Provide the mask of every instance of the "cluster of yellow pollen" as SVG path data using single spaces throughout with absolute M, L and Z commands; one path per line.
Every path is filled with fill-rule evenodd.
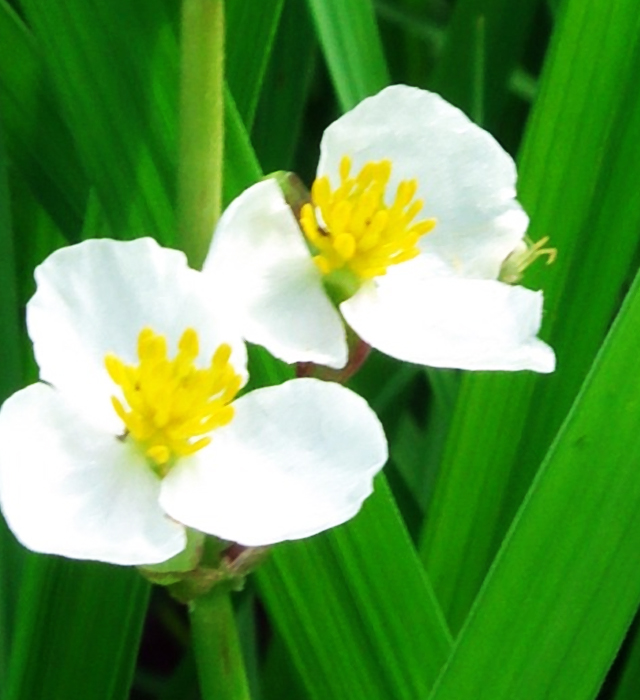
M 414 222 L 424 203 L 415 197 L 418 184 L 416 179 L 400 181 L 393 203 L 388 207 L 385 202 L 385 193 L 391 173 L 391 161 L 368 162 L 357 175 L 351 177 L 351 159 L 345 155 L 340 162 L 340 185 L 332 192 L 328 177 L 324 176 L 314 180 L 311 192 L 312 203 L 304 205 L 301 212 L 301 226 L 315 254 L 314 260 L 322 273 L 326 275 L 347 266 L 360 280 L 370 279 L 385 274 L 388 267 L 412 259 L 420 253 L 417 244 L 421 236 L 432 230 L 436 223 L 433 218 Z M 321 221 L 316 216 L 317 211 L 320 215 Z
M 114 409 L 125 424 L 127 434 L 143 447 L 146 455 L 158 468 L 159 473 L 164 474 L 173 459 L 192 454 L 209 444 L 211 439 L 206 435 L 216 428 L 227 424 L 233 419 L 234 409 L 229 404 L 240 389 L 241 379 L 230 363 L 231 347 L 227 344 L 220 345 L 215 352 L 208 368 L 199 369 L 193 364 L 199 353 L 199 343 L 196 331 L 190 328 L 184 331 L 178 343 L 178 353 L 173 360 L 167 358 L 167 343 L 165 337 L 145 327 L 140 333 L 138 339 L 138 352 L 139 362 L 137 366 L 127 365 L 113 354 L 106 355 L 105 364 L 110 377 L 121 389 L 128 408 L 116 397 L 111 397 Z

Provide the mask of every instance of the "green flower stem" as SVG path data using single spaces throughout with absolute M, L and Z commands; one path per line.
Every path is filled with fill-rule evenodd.
M 224 123 L 224 0 L 182 0 L 181 50 L 180 127 L 178 178 L 178 245 L 184 250 L 192 267 L 199 269 L 205 259 L 213 230 L 221 211 L 223 159 Z
M 225 586 L 214 587 L 208 594 L 194 600 L 189 607 L 193 642 L 203 700 L 251 700 L 244 667 L 230 595 Z

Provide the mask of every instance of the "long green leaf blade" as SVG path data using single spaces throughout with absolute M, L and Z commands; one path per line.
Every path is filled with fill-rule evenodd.
M 17 613 L 20 624 L 14 639 L 6 700 L 23 700 L 27 698 L 53 700 L 67 700 L 74 697 L 101 700 L 117 700 L 127 696 L 133 673 L 150 588 L 135 569 L 33 555 L 29 560 Z
M 315 22 L 318 35 L 342 109 L 347 111 L 365 97 L 377 92 L 388 84 L 389 77 L 372 6 L 370 0 L 308 0 Z
M 4 47 L 0 54 L 0 115 L 4 126 L 7 151 L 15 167 L 19 169 L 37 199 L 69 239 L 75 240 L 80 232 L 88 191 L 87 178 L 80 164 L 72 137 L 60 115 L 53 91 L 46 80 L 44 65 L 36 41 L 22 21 L 5 0 L 0 0 L 0 46 Z
M 22 7 L 39 44 L 66 122 L 74 138 L 82 164 L 95 189 L 114 236 L 121 238 L 134 238 L 143 234 L 154 235 L 166 243 L 173 239 L 175 228 L 176 111 L 178 88 L 177 36 L 177 3 L 142 0 L 132 3 L 121 0 L 98 4 L 73 0 L 51 3 L 23 0 Z
M 265 172 L 294 169 L 293 159 L 298 142 L 304 114 L 308 107 L 308 95 L 318 52 L 317 42 L 307 6 L 297 0 L 287 0 L 274 43 L 272 56 L 264 80 L 256 118 L 251 133 L 253 142 Z
M 10 197 L 7 174 L 7 159 L 4 144 L 4 135 L 0 128 L 0 281 L 0 326 L 2 330 L 2 340 L 0 347 L 0 402 L 21 386 L 23 372 L 21 354 L 21 335 L 18 317 L 18 287 L 14 253 L 13 230 L 10 212 Z M 8 666 L 14 628 L 14 615 L 20 578 L 24 557 L 24 553 L 15 541 L 0 515 L 0 694 L 2 694 Z
M 279 546 L 257 577 L 269 611 L 287 644 L 310 696 L 319 699 L 413 699 L 425 696 L 450 652 L 450 637 L 437 604 L 400 519 L 383 477 L 378 477 L 375 495 L 369 498 L 358 517 L 343 526 L 308 540 Z
M 431 700 L 513 700 L 547 700 L 552 699 L 591 700 L 599 687 L 640 602 L 640 568 L 637 561 L 640 548 L 640 440 L 636 426 L 640 412 L 640 375 L 637 371 L 637 349 L 640 343 L 640 280 L 639 276 L 579 397 L 550 452 L 460 636 L 459 642 Z
M 633 155 L 640 131 L 638 92 L 634 88 L 639 62 L 640 30 L 635 2 L 628 0 L 612 5 L 601 0 L 569 2 L 560 24 L 525 145 L 521 173 L 521 198 L 532 217 L 531 236 L 535 240 L 548 234 L 559 250 L 558 262 L 548 269 L 539 262 L 525 281 L 545 289 L 545 333 L 558 354 L 558 372 L 547 377 L 476 374 L 464 380 L 434 501 L 423 534 L 421 550 L 442 605 L 454 630 L 460 628 L 512 517 L 543 456 L 574 399 L 623 295 L 640 224 L 640 199 L 635 195 L 640 165 Z M 615 246 L 610 242 L 615 230 Z
M 282 11 L 284 0 L 263 0 L 259 3 L 249 3 L 244 0 L 226 0 L 227 24 L 227 80 L 239 111 L 247 128 L 251 129 L 269 57 Z
M 534 15 L 540 0 L 524 0 L 514 3 L 509 0 L 462 0 L 456 4 L 447 32 L 442 54 L 439 59 L 429 86 L 489 128 L 495 126 L 504 106 L 508 93 L 508 79 L 523 55 Z

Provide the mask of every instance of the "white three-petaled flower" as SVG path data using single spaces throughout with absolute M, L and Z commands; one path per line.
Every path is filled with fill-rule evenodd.
M 244 545 L 264 545 L 311 535 L 350 519 L 372 489 L 372 478 L 386 460 L 386 442 L 379 422 L 364 400 L 343 387 L 312 380 L 295 380 L 233 398 L 247 379 L 245 347 L 239 338 L 220 318 L 217 305 L 229 300 L 212 300 L 200 273 L 188 268 L 183 253 L 162 248 L 149 238 L 128 242 L 93 240 L 55 252 L 36 270 L 37 292 L 28 304 L 27 321 L 42 381 L 15 393 L 0 409 L 0 505 L 11 529 L 26 546 L 36 551 L 123 564 L 161 563 L 185 549 L 186 526 Z
M 204 269 L 228 293 L 244 336 L 288 362 L 312 362 L 338 368 L 344 366 L 348 353 L 343 319 L 366 343 L 398 359 L 431 366 L 468 369 L 553 371 L 555 360 L 552 349 L 536 337 L 541 323 L 543 294 L 499 281 L 501 267 L 508 256 L 521 246 L 529 219 L 515 199 L 515 163 L 489 134 L 472 123 L 464 114 L 433 93 L 404 86 L 393 86 L 366 100 L 328 127 L 322 139 L 320 160 L 310 204 L 303 208 L 300 224 L 294 217 L 274 179 L 263 181 L 248 189 L 232 203 L 219 223 Z

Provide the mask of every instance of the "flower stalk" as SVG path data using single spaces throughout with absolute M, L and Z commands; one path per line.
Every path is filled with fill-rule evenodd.
M 189 607 L 193 644 L 203 700 L 250 700 L 250 694 L 228 587 L 221 586 L 214 588 L 207 594 L 192 601 Z
M 186 254 L 191 266 L 199 270 L 203 263 L 215 225 L 220 215 L 222 202 L 223 151 L 224 135 L 224 0 L 182 0 L 181 50 L 180 127 L 178 178 L 178 245 Z

